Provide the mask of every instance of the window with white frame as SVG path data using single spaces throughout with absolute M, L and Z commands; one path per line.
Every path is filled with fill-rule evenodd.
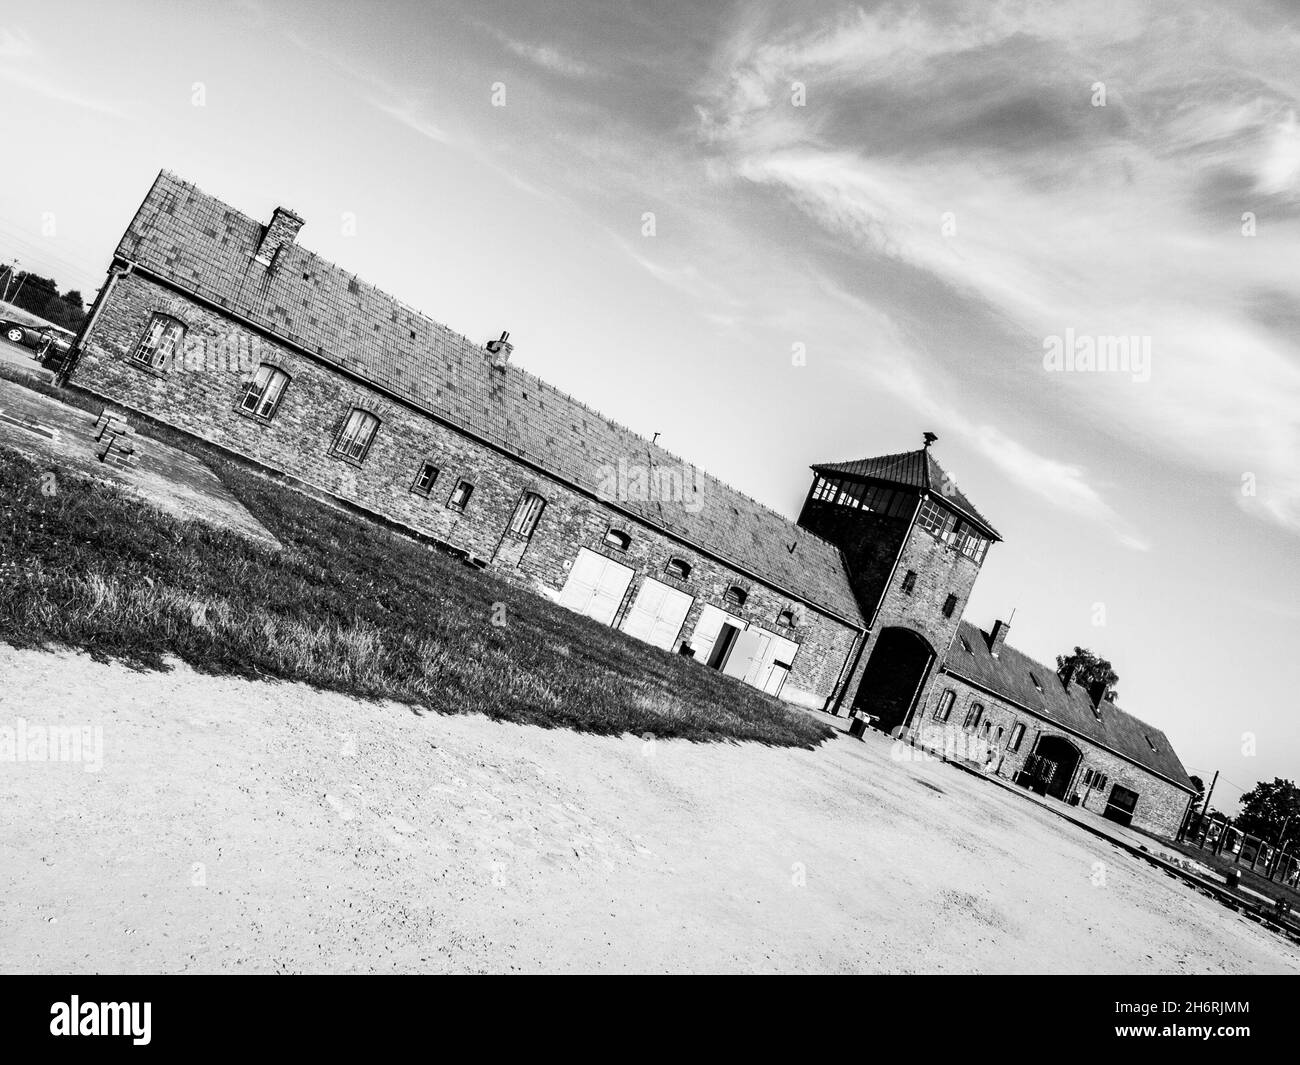
M 411 491 L 421 495 L 428 496 L 439 475 L 439 468 L 431 462 L 426 461 L 422 464 L 412 485 Z
M 154 313 L 145 331 L 132 354 L 132 360 L 156 370 L 164 370 L 173 366 L 176 356 L 183 351 L 185 328 L 181 322 L 171 316 Z
M 921 504 L 916 523 L 940 539 L 946 541 L 954 526 L 955 518 L 951 512 L 933 499 L 927 499 Z
M 273 418 L 290 381 L 289 376 L 283 371 L 268 364 L 263 364 L 258 369 L 254 377 L 246 383 L 238 408 L 241 412 L 262 420 L 268 421 Z
M 358 409 L 352 409 L 346 422 L 334 445 L 333 452 L 338 456 L 357 463 L 363 461 L 376 435 L 379 425 L 379 420 L 374 414 Z
M 470 482 L 461 479 L 455 486 L 447 504 L 448 508 L 459 511 L 464 511 L 472 495 L 474 487 Z

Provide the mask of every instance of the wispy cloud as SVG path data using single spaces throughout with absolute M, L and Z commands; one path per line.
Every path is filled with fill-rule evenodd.
M 519 41 L 503 36 L 502 41 L 511 52 L 548 71 L 570 78 L 586 79 L 597 75 L 598 71 L 590 65 L 567 55 L 552 46 Z
M 125 117 L 125 112 L 119 105 L 105 98 L 82 92 L 62 78 L 45 72 L 44 53 L 29 34 L 22 30 L 0 29 L 0 79 L 50 101 L 112 117 Z

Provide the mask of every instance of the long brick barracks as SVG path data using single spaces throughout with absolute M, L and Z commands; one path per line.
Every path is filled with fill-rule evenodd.
M 1121 710 L 1101 689 L 1090 690 L 1013 649 L 1001 620 L 985 632 L 962 616 L 986 553 L 1000 535 L 941 469 L 929 445 L 899 454 L 815 466 L 802 514 L 793 522 L 510 363 L 508 335 L 479 346 L 299 246 L 300 216 L 280 207 L 264 225 L 164 171 L 152 187 L 115 251 L 109 275 L 59 377 L 124 409 L 192 433 L 306 490 L 322 493 L 432 540 L 542 596 L 803 708 L 857 714 L 1028 787 L 1162 836 L 1176 833 L 1196 791 L 1164 734 Z

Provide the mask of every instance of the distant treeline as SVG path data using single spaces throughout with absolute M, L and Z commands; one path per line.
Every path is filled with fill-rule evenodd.
M 55 324 L 74 331 L 79 328 L 87 313 L 80 291 L 71 289 L 61 294 L 55 280 L 19 270 L 15 272 L 6 264 L 0 267 L 0 298 L 12 305 Z

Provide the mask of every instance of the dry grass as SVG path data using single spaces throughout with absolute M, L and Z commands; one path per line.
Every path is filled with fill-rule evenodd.
M 107 484 L 60 476 L 57 496 L 42 495 L 40 469 L 15 452 L 0 447 L 0 637 L 16 646 L 66 645 L 147 669 L 165 669 L 165 656 L 174 655 L 200 671 L 299 681 L 364 697 L 387 697 L 437 712 L 480 712 L 496 718 L 606 733 L 753 740 L 780 745 L 814 745 L 830 730 L 772 698 L 679 657 L 654 649 L 374 524 L 311 500 L 225 460 L 204 456 L 226 485 L 285 546 L 278 552 L 217 527 L 174 519 Z M 505 626 L 491 623 L 497 603 L 505 603 Z

